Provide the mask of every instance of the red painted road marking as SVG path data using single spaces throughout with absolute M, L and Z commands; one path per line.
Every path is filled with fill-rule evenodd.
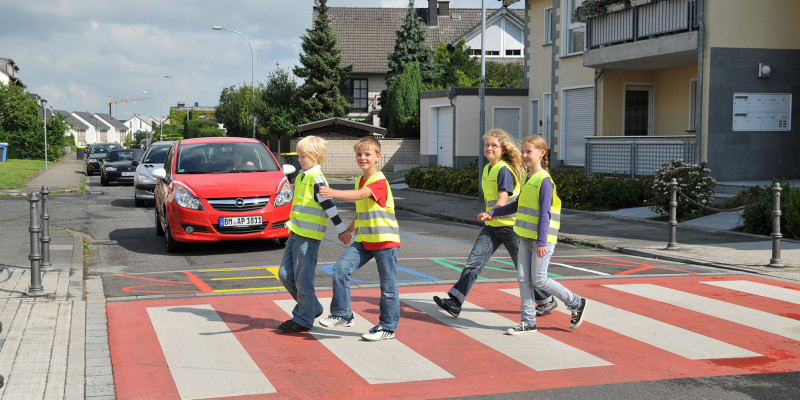
M 289 315 L 274 302 L 291 298 L 286 294 L 270 294 L 136 301 L 108 303 L 109 335 L 118 399 L 150 398 L 179 399 L 178 394 L 146 311 L 147 307 L 210 304 L 276 389 L 276 394 L 246 397 L 250 399 L 295 398 L 419 398 L 422 392 L 427 397 L 464 396 L 601 384 L 681 378 L 800 371 L 800 342 L 755 328 L 612 289 L 605 285 L 651 284 L 795 319 L 800 315 L 800 305 L 703 283 L 710 281 L 750 281 L 800 291 L 800 285 L 756 277 L 738 275 L 710 276 L 693 276 L 675 277 L 633 277 L 561 281 L 565 286 L 586 297 L 760 354 L 756 357 L 691 360 L 586 321 L 577 331 L 569 331 L 569 316 L 560 312 L 537 320 L 539 333 L 607 361 L 611 365 L 550 371 L 536 371 L 441 322 L 437 318 L 404 303 L 396 339 L 450 374 L 454 378 L 385 384 L 368 384 L 310 334 L 283 335 L 275 332 L 275 323 L 287 319 Z M 516 288 L 516 283 L 475 284 L 468 300 L 482 309 L 514 321 L 519 320 L 519 298 L 501 290 Z M 353 310 L 374 325 L 378 318 L 378 289 L 352 290 Z M 444 292 L 450 287 L 440 286 L 401 287 L 402 294 Z M 364 351 L 377 351 L 376 343 L 359 342 Z M 502 336 L 501 327 L 484 327 Z M 320 297 L 330 297 L 331 292 L 317 292 Z
M 122 275 L 118 275 L 116 276 L 142 280 L 160 282 L 156 284 L 132 286 L 122 288 L 122 291 L 130 292 L 153 293 L 196 293 L 213 292 L 213 289 L 201 279 L 189 271 L 182 271 L 186 276 L 187 274 L 188 282 L 181 281 L 165 280 L 138 276 Z M 144 289 L 142 288 L 161 287 L 168 287 L 175 285 L 194 285 L 198 290 L 154 290 Z

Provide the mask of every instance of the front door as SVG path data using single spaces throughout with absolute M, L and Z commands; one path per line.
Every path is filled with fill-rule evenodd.
M 652 135 L 652 98 L 653 88 L 650 86 L 627 86 L 625 91 L 624 126 L 624 136 L 647 136 Z

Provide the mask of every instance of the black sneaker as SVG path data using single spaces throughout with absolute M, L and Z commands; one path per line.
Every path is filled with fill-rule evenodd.
M 545 316 L 549 314 L 555 309 L 556 309 L 558 303 L 554 298 L 551 302 L 536 306 L 535 309 L 536 316 Z
M 570 329 L 577 329 L 581 325 L 583 316 L 586 310 L 587 302 L 585 298 L 581 298 L 581 305 L 576 308 L 571 308 L 572 317 L 570 324 Z
M 520 324 L 512 328 L 507 329 L 505 332 L 508 335 L 520 335 L 524 334 L 538 332 L 535 323 L 534 325 L 524 322 L 520 322 Z
M 437 305 L 441 308 L 447 312 L 452 316 L 456 318 L 459 316 L 461 309 L 461 305 L 451 298 L 443 299 L 435 295 L 433 298 Z
M 284 322 L 277 324 L 277 328 L 284 333 L 292 333 L 305 332 L 310 330 L 310 328 L 301 325 L 290 319 Z

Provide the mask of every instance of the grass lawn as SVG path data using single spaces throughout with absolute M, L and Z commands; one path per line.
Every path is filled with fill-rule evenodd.
M 33 177 L 41 171 L 45 169 L 45 161 L 43 160 L 8 159 L 7 162 L 0 162 L 0 189 L 6 189 L 25 188 L 27 181 Z

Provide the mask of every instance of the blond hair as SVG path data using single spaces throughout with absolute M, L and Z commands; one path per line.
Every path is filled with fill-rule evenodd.
M 549 171 L 549 159 L 547 145 L 546 141 L 542 137 L 538 135 L 534 135 L 525 138 L 521 143 L 522 146 L 526 143 L 531 143 L 535 148 L 545 151 L 542 159 L 542 166 L 544 169 Z
M 489 137 L 493 137 L 497 139 L 503 149 L 502 159 L 509 164 L 519 180 L 523 179 L 524 175 L 524 166 L 521 160 L 521 153 L 515 141 L 508 133 L 501 129 L 495 128 L 490 131 L 483 136 L 484 144 Z
M 369 148 L 373 150 L 380 155 L 381 151 L 381 146 L 379 141 L 374 137 L 370 136 L 366 136 L 361 138 L 356 142 L 354 146 L 354 150 L 357 151 L 363 148 Z
M 296 146 L 296 151 L 302 152 L 314 157 L 317 161 L 318 164 L 323 164 L 326 151 L 326 141 L 320 137 L 314 136 L 306 136 L 299 141 Z

